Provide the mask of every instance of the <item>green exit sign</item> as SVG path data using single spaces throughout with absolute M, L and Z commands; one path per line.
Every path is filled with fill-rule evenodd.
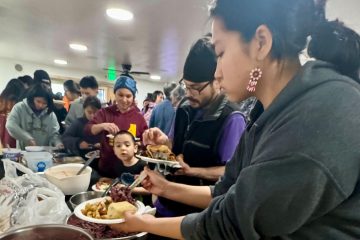
M 115 81 L 116 79 L 116 70 L 114 69 L 108 69 L 108 71 L 107 76 L 109 81 Z

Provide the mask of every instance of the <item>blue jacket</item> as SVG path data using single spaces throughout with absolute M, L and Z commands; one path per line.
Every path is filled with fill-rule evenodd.
M 170 100 L 166 99 L 164 101 L 159 104 L 153 109 L 149 124 L 150 128 L 157 127 L 163 132 L 167 135 L 169 134 L 171 127 L 172 122 L 174 117 L 175 111 Z

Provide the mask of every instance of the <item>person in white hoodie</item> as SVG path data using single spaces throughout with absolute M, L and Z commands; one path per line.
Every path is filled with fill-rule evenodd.
M 37 84 L 31 88 L 27 96 L 23 101 L 16 104 L 10 113 L 6 124 L 6 128 L 11 136 L 17 140 L 17 147 L 23 149 L 27 146 L 48 146 L 63 147 L 59 134 L 59 125 L 55 113 L 53 112 L 54 106 L 52 96 L 52 92 L 47 88 L 40 84 Z

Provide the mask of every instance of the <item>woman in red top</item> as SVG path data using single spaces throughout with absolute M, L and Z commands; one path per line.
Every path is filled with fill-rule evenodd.
M 23 83 L 18 79 L 11 79 L 8 83 L 3 91 L 0 95 L 0 142 L 3 146 L 4 147 L 8 146 L 14 148 L 16 147 L 16 140 L 10 136 L 6 128 L 5 127 L 7 119 L 7 117 L 10 112 L 15 104 L 21 100 L 25 92 L 25 87 Z
M 114 170 L 114 164 L 118 160 L 114 154 L 112 146 L 110 146 L 106 135 L 111 134 L 115 134 L 121 130 L 127 130 L 134 134 L 137 137 L 141 138 L 142 134 L 148 127 L 143 116 L 138 111 L 135 107 L 134 102 L 136 92 L 137 92 L 135 80 L 129 75 L 122 74 L 115 82 L 114 89 L 116 104 L 102 109 L 98 111 L 93 120 L 88 123 L 84 130 L 86 135 L 96 135 L 100 134 L 101 148 L 101 155 L 98 166 L 99 174 L 103 176 L 112 178 L 117 177 Z

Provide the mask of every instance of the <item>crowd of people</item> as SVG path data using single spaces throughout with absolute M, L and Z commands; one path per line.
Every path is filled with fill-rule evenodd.
M 125 165 L 115 150 L 118 133 L 122 131 L 129 131 L 137 141 L 142 140 L 144 132 L 149 129 L 165 136 L 170 139 L 162 144 L 169 146 L 176 155 L 183 168 L 168 178 L 174 181 L 202 185 L 214 183 L 224 172 L 226 162 L 230 159 L 245 128 L 245 118 L 238 103 L 230 103 L 221 91 L 219 83 L 214 77 L 216 66 L 216 55 L 210 37 L 206 36 L 196 41 L 190 50 L 184 66 L 184 76 L 178 84 L 172 83 L 165 84 L 163 91 L 157 91 L 148 94 L 144 102 L 142 111 L 136 104 L 137 82 L 130 74 L 123 74 L 118 77 L 113 88 L 115 98 L 112 104 L 102 103 L 97 97 L 100 83 L 92 76 L 85 76 L 78 83 L 72 80 L 68 80 L 63 83 L 64 95 L 52 91 L 51 79 L 48 73 L 43 70 L 34 71 L 34 78 L 25 76 L 10 80 L 1 95 L 2 109 L 1 115 L 3 124 L 1 131 L 1 144 L 5 147 L 19 148 L 23 150 L 28 146 L 52 146 L 74 155 L 85 157 L 87 153 L 96 149 L 100 149 L 100 158 L 94 167 L 99 176 L 107 178 L 116 178 L 130 163 L 139 164 L 133 161 Z M 159 209 L 158 213 L 167 216 L 172 216 L 193 211 L 184 205 L 177 207 L 177 203 L 160 198 L 155 203 Z M 210 128 L 216 129 L 213 131 L 206 131 Z

